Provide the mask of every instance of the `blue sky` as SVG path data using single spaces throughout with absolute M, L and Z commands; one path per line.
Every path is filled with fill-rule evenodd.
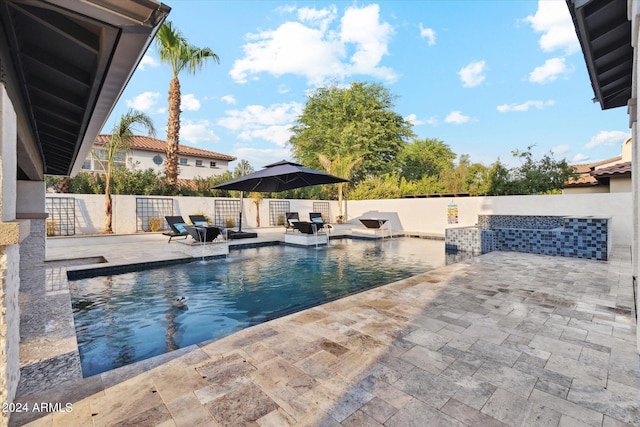
M 510 152 L 533 145 L 536 158 L 550 151 L 572 163 L 584 163 L 618 156 L 624 139 L 630 135 L 626 107 L 602 111 L 594 96 L 581 50 L 564 0 L 528 1 L 408 1 L 348 2 L 210 1 L 164 0 L 172 9 L 169 19 L 194 46 L 211 48 L 221 59 L 220 65 L 210 61 L 197 75 L 181 74 L 182 107 L 180 143 L 247 159 L 255 170 L 280 159 L 290 159 L 289 128 L 303 109 L 309 92 L 322 85 L 367 81 L 383 84 L 396 98 L 395 111 L 414 124 L 413 130 L 418 138 L 436 138 L 449 145 L 456 154 L 468 154 L 472 161 L 489 165 L 499 158 L 504 162 L 517 165 Z M 151 45 L 105 125 L 102 133 L 109 133 L 117 119 L 131 107 L 147 113 L 154 120 L 160 139 L 166 138 L 167 100 L 171 69 L 160 63 L 155 45 Z

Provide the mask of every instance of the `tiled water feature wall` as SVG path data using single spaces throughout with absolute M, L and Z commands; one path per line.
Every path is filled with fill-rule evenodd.
M 607 260 L 612 246 L 611 234 L 609 230 L 611 218 L 566 216 L 478 215 L 478 224 L 470 227 L 449 228 L 445 229 L 445 243 L 447 250 L 471 252 L 475 254 L 481 254 L 493 251 L 513 251 L 558 256 L 603 260 Z

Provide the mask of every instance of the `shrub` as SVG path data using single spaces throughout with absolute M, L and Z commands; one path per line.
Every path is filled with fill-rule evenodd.
M 158 232 L 164 229 L 164 219 L 161 217 L 150 217 L 148 223 L 149 231 L 154 232 Z
M 231 228 L 235 227 L 235 221 L 233 217 L 227 217 L 225 220 L 225 224 L 226 228 Z
M 54 220 L 48 220 L 46 223 L 46 233 L 47 237 L 52 237 L 56 236 L 56 228 L 57 222 Z

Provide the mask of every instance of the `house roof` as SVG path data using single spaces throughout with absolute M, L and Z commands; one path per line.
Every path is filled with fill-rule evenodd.
M 170 11 L 169 7 L 154 0 L 123 1 L 119 0 L 91 0 L 77 1 L 55 0 L 1 0 L 0 5 L 0 81 L 5 84 L 18 115 L 21 134 L 18 143 L 18 174 L 20 179 L 42 180 L 42 174 L 71 175 L 80 168 L 95 139 L 156 33 Z
M 631 176 L 631 161 L 620 163 L 594 170 L 590 174 L 597 179 L 605 178 L 618 177 L 622 177 Z
M 596 170 L 597 167 L 621 161 L 623 157 L 618 156 L 616 157 L 596 162 L 590 163 L 571 165 L 577 175 L 575 178 L 570 178 L 564 185 L 565 188 L 570 187 L 582 187 L 599 185 L 598 180 L 592 175 L 592 171 Z
M 153 152 L 164 153 L 166 149 L 166 142 L 162 140 L 146 136 L 135 135 L 131 142 L 131 149 Z M 221 160 L 232 161 L 236 160 L 236 157 L 211 151 L 201 149 L 180 144 L 179 147 L 179 154 L 185 156 L 189 156 Z M 98 144 L 103 144 L 110 141 L 111 135 L 102 134 L 97 136 L 95 142 Z
M 583 53 L 595 96 L 594 100 L 599 102 L 603 110 L 627 105 L 628 100 L 632 97 L 633 56 L 633 48 L 631 44 L 631 23 L 627 16 L 627 1 L 619 0 L 566 0 Z

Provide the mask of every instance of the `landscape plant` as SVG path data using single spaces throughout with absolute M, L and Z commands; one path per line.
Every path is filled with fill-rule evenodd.
M 398 156 L 409 138 L 413 137 L 412 125 L 393 109 L 395 98 L 388 89 L 379 84 L 366 82 L 353 82 L 348 87 L 333 85 L 316 89 L 309 96 L 302 112 L 291 129 L 293 134 L 289 140 L 293 157 L 302 164 L 313 169 L 321 168 L 319 153 L 332 160 L 338 156 L 363 159 L 353 171 L 353 177 L 356 182 L 371 176 L 378 176 L 395 170 Z
M 165 21 L 157 33 L 155 40 L 161 62 L 171 65 L 173 76 L 170 83 L 168 97 L 168 113 L 165 170 L 168 186 L 177 186 L 180 122 L 181 90 L 178 76 L 183 70 L 195 75 L 204 66 L 209 58 L 219 64 L 219 57 L 209 48 L 199 48 L 188 43 L 187 39 L 176 29 L 170 21 Z
M 146 129 L 150 135 L 155 135 L 155 129 L 152 120 L 144 113 L 130 109 L 126 114 L 122 115 L 120 119 L 114 127 L 108 141 L 103 145 L 104 156 L 95 156 L 100 163 L 104 173 L 105 215 L 105 226 L 104 233 L 112 233 L 112 212 L 111 179 L 113 173 L 115 169 L 115 163 L 116 157 L 119 152 L 129 152 L 135 126 L 139 125 Z

